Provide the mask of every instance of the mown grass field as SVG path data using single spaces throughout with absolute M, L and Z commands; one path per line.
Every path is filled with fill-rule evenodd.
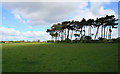
M 64 43 L 59 44 L 47 43 L 18 43 L 14 44 L 14 43 L 12 44 L 2 44 L 2 55 L 3 59 L 2 60 L 3 64 L 2 65 L 3 72 L 117 72 L 118 66 L 118 44 L 116 43 L 73 43 L 75 44 L 68 43 L 64 44 Z

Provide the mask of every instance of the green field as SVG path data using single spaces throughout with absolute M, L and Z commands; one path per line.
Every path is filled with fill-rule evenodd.
M 3 62 L 2 66 L 3 72 L 117 72 L 118 66 L 118 44 L 116 43 L 73 43 L 75 44 L 69 43 L 62 43 L 58 44 L 48 43 L 44 44 L 46 43 L 13 43 L 9 44 L 2 44 L 2 55 L 3 57 L 2 62 Z

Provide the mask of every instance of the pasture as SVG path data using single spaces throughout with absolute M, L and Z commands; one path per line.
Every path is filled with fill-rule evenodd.
M 51 43 L 10 43 L 5 43 L 7 44 L 2 44 L 2 68 L 3 72 L 117 72 L 118 66 L 118 44 L 116 43 L 55 43 L 57 44 Z

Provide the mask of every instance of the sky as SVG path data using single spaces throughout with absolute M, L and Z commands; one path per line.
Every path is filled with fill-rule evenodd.
M 111 2 L 113 1 L 105 2 L 94 2 L 89 1 L 85 2 L 4 2 L 0 3 L 0 35 L 0 40 L 8 40 L 6 41 L 15 40 L 39 40 L 43 41 L 51 39 L 51 36 L 47 33 L 46 32 L 47 29 L 51 27 L 51 25 L 60 22 L 70 20 L 74 20 L 79 21 L 83 18 L 87 19 L 91 18 L 95 19 L 98 17 L 100 17 L 108 15 L 115 15 L 116 18 L 118 18 L 118 2 Z M 118 29 L 113 29 L 112 36 L 112 38 L 117 38 L 118 36 Z M 95 31 L 94 29 L 93 31 Z

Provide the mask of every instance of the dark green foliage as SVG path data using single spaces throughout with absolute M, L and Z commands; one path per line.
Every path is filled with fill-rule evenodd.
M 90 36 L 86 36 L 84 42 L 89 43 L 91 43 L 91 37 Z
M 54 40 L 47 40 L 47 43 L 54 43 Z
M 5 43 L 5 41 L 0 41 L 0 43 Z
M 106 38 L 99 37 L 98 39 L 101 41 L 102 41 Z
M 81 41 L 83 36 L 88 36 L 93 37 L 94 35 L 94 40 L 95 40 L 100 37 L 98 37 L 98 36 L 100 28 L 101 28 L 101 38 L 112 39 L 111 37 L 112 33 L 112 29 L 114 28 L 118 28 L 115 26 L 118 25 L 118 19 L 116 19 L 114 15 L 109 15 L 111 16 L 106 15 L 105 17 L 101 17 L 96 19 L 97 20 L 91 19 L 86 20 L 84 17 L 81 21 L 73 21 L 75 20 L 69 21 L 65 21 L 60 23 L 54 24 L 51 26 L 51 29 L 47 29 L 46 33 L 47 32 L 51 35 L 52 39 L 55 38 L 55 41 L 60 40 L 65 40 L 67 39 L 66 43 L 67 42 L 69 42 L 69 40 L 74 40 L 72 39 L 74 35 L 76 41 L 77 40 L 78 40 L 79 38 L 80 42 L 90 42 L 90 40 L 86 39 L 88 40 Z M 96 33 L 95 31 L 93 35 L 91 32 L 91 30 L 94 28 L 98 29 L 96 31 Z M 88 35 L 86 35 L 86 27 L 88 27 Z M 104 42 L 104 40 L 99 40 L 102 42 Z M 75 34 L 73 33 L 76 32 Z
M 111 40 L 114 42 L 118 42 L 120 40 L 114 39 Z
M 117 41 L 120 42 L 120 37 L 119 38 L 118 36 Z
M 66 43 L 70 43 L 72 41 L 70 39 L 66 39 L 65 41 Z
M 98 40 L 99 38 L 99 42 L 108 42 L 106 38 L 99 37 Z
M 80 40 L 72 40 L 73 43 L 80 43 Z

